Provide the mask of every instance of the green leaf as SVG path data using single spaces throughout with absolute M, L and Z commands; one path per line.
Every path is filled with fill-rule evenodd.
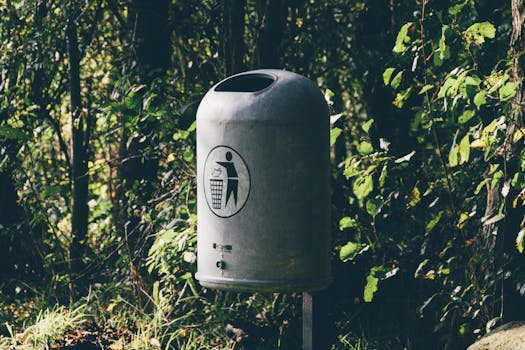
M 487 102 L 486 97 L 486 91 L 484 90 L 480 91 L 474 96 L 473 102 L 477 108 L 478 109 Z
M 420 192 L 416 184 L 413 189 L 411 193 L 409 194 L 408 199 L 407 207 L 410 208 L 416 206 L 420 201 Z
M 333 105 L 333 103 L 332 99 L 334 96 L 335 95 L 333 91 L 327 88 L 325 91 L 324 96 L 325 99 L 328 105 Z
M 457 80 L 457 79 L 451 76 L 446 79 L 444 83 L 441 87 L 437 97 L 439 98 L 443 98 L 446 96 L 450 95 L 449 92 L 450 89 L 456 84 Z
M 373 266 L 370 271 L 370 275 L 379 279 L 382 280 L 389 278 L 393 276 L 397 273 L 398 269 L 392 269 L 387 267 L 381 266 Z
M 440 211 L 437 216 L 436 216 L 431 220 L 427 223 L 426 228 L 426 233 L 430 233 L 439 222 L 444 212 L 442 211 Z
M 192 132 L 196 130 L 197 122 L 195 121 L 188 127 L 187 131 L 190 132 Z
M 374 294 L 378 289 L 378 285 L 379 279 L 368 274 L 367 279 L 367 283 L 364 289 L 364 293 L 363 298 L 365 302 L 371 302 L 373 299 Z
M 464 81 L 464 85 L 477 86 L 479 86 L 481 83 L 481 79 L 476 75 L 469 75 L 471 76 L 466 76 Z
M 441 36 L 439 42 L 438 52 L 439 58 L 439 60 L 442 64 L 442 62 L 450 57 L 450 52 L 448 47 L 446 44 L 446 32 L 448 28 L 448 25 L 443 25 L 442 27 L 442 31 Z
M 360 201 L 367 197 L 372 191 L 374 187 L 372 175 L 368 175 L 366 176 L 358 177 L 354 182 L 353 187 L 353 191 L 356 196 Z
M 350 157 L 345 160 L 345 168 L 343 173 L 346 178 L 348 179 L 352 177 L 356 176 L 362 173 L 363 171 L 359 168 L 360 162 L 360 161 L 353 157 Z
M 459 147 L 459 152 L 460 158 L 459 163 L 460 165 L 465 163 L 468 162 L 470 154 L 470 145 L 469 136 L 470 135 L 466 134 L 461 141 Z
M 387 279 L 396 275 L 400 268 L 389 268 L 382 266 L 375 266 L 370 269 L 370 273 L 367 277 L 367 283 L 364 289 L 364 294 L 363 298 L 365 302 L 371 302 L 373 298 L 374 293 L 379 289 L 377 288 L 379 280 Z
M 384 86 L 389 85 L 390 81 L 392 75 L 395 70 L 395 68 L 393 68 L 389 67 L 391 68 L 386 68 L 384 72 L 383 71 L 383 76 Z
M 491 183 L 491 189 L 493 189 L 497 186 L 499 182 L 504 176 L 504 175 L 503 171 L 499 170 L 493 174 L 493 175 Z
M 53 185 L 55 186 L 51 186 L 45 190 L 45 191 L 40 194 L 40 198 L 43 200 L 47 198 L 49 198 L 62 191 L 62 186 L 58 185 Z
M 490 164 L 489 167 L 489 175 L 493 175 L 499 168 L 500 164 Z
M 425 93 L 433 88 L 433 85 L 429 84 L 426 84 L 428 85 L 423 86 L 419 92 L 418 94 L 421 95 Z
M 525 249 L 525 228 L 522 228 L 519 232 L 516 238 L 516 246 L 517 250 L 521 253 L 523 253 Z
M 408 35 L 408 31 L 412 25 L 413 24 L 412 22 L 408 22 L 403 25 L 400 30 L 397 36 L 395 45 L 393 49 L 393 52 L 397 53 L 401 53 L 405 52 L 407 48 L 406 44 L 410 42 L 410 39 Z
M 330 146 L 334 146 L 338 137 L 341 135 L 343 129 L 336 127 L 330 130 Z
M 458 165 L 459 161 L 459 154 L 458 156 L 459 150 L 459 145 L 455 145 L 457 146 L 452 147 L 449 153 L 448 159 L 449 161 L 449 165 L 450 167 L 454 167 Z
M 152 295 L 155 303 L 157 305 L 159 305 L 160 301 L 160 292 L 159 294 L 160 286 L 160 281 L 155 281 L 153 285 L 153 291 Z
M 480 182 L 477 186 L 474 192 L 475 195 L 478 195 L 480 192 L 490 180 L 491 179 L 486 178 Z
M 381 210 L 384 202 L 379 199 L 372 199 L 367 201 L 366 206 L 367 213 L 373 217 L 375 217 Z
M 458 121 L 460 124 L 464 124 L 474 117 L 475 113 L 475 111 L 473 110 L 466 110 L 459 116 Z
M 346 262 L 355 258 L 361 251 L 363 247 L 360 243 L 356 243 L 350 241 L 347 243 L 342 247 L 341 248 L 339 256 L 341 261 Z
M 468 44 L 474 43 L 480 45 L 484 43 L 486 38 L 491 39 L 495 37 L 496 31 L 494 25 L 489 22 L 479 22 L 481 23 L 476 23 L 470 26 L 464 33 Z
M 0 127 L 0 140 L 23 140 L 27 138 L 23 131 L 21 129 L 15 128 L 9 125 L 3 125 L 1 126 Z
M 405 101 L 410 97 L 412 90 L 412 88 L 411 87 L 406 90 L 397 94 L 395 99 L 393 102 L 393 103 L 396 107 L 401 108 L 403 107 Z
M 462 334 L 462 336 L 470 332 L 470 327 L 468 323 L 464 323 L 462 324 L 461 324 L 458 331 L 461 336 Z
M 489 88 L 487 93 L 490 94 L 500 88 L 506 82 L 507 82 L 510 77 L 508 73 L 505 73 L 501 71 L 495 71 L 489 76 L 485 78 L 485 83 Z
M 469 0 L 466 0 L 466 1 L 460 4 L 455 5 L 449 8 L 448 13 L 453 16 L 458 14 L 462 10 L 464 6 L 468 4 Z
M 499 88 L 499 97 L 500 101 L 505 101 L 509 100 L 515 96 L 516 92 L 517 84 L 513 82 L 508 82 Z
M 339 222 L 339 228 L 342 232 L 344 229 L 351 228 L 358 228 L 359 226 L 359 225 L 356 219 L 352 218 L 347 216 L 348 217 L 343 217 Z
M 517 187 L 524 188 L 525 182 L 525 174 L 521 172 L 516 172 L 511 181 L 512 188 L 513 187 Z
M 137 111 L 140 107 L 142 103 L 141 97 L 134 91 L 132 90 L 125 98 L 124 102 L 125 106 L 128 110 Z
M 194 158 L 194 153 L 192 149 L 190 148 L 189 148 L 185 150 L 183 154 L 183 157 L 186 162 L 192 162 Z
M 358 145 L 357 149 L 360 154 L 365 156 L 371 154 L 373 151 L 373 147 L 371 143 L 367 141 L 363 141 Z
M 390 84 L 394 89 L 397 89 L 402 81 L 403 71 L 400 71 L 395 75 Z
M 463 212 L 459 214 L 461 215 L 460 216 L 458 222 L 457 227 L 461 229 L 464 227 L 467 222 L 469 218 L 469 217 L 468 213 Z
M 370 128 L 374 122 L 374 119 L 371 119 L 369 120 L 362 125 L 362 128 L 365 133 L 368 133 Z
M 382 188 L 384 187 L 386 179 L 388 175 L 388 170 L 386 165 L 384 166 L 383 166 L 378 182 L 379 183 L 379 187 Z

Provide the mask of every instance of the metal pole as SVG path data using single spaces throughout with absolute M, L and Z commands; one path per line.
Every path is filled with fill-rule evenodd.
M 328 349 L 328 335 L 327 312 L 326 308 L 323 304 L 325 300 L 324 295 L 319 292 L 303 292 L 303 302 L 302 306 L 303 318 L 302 336 L 303 340 L 303 350 L 323 350 Z

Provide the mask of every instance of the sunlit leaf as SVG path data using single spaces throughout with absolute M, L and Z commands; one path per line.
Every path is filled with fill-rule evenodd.
M 373 151 L 373 147 L 371 143 L 367 141 L 362 141 L 358 146 L 358 152 L 362 155 L 368 155 L 372 153 Z
M 428 85 L 423 86 L 419 92 L 418 94 L 420 95 L 425 93 L 433 88 L 434 86 L 430 84 L 426 84 Z
M 339 228 L 342 232 L 344 229 L 351 228 L 355 228 L 359 227 L 359 225 L 356 219 L 349 217 L 343 217 L 339 222 Z
M 396 97 L 394 101 L 393 102 L 394 105 L 399 108 L 402 108 L 407 99 L 410 97 L 412 91 L 412 87 L 411 87 L 406 90 L 402 92 L 396 94 Z
M 461 12 L 461 11 L 469 2 L 469 0 L 464 1 L 464 2 L 450 7 L 448 11 L 450 15 L 454 16 Z
M 473 101 L 477 109 L 478 109 L 487 102 L 486 97 L 486 91 L 482 90 L 475 95 Z
M 383 203 L 381 200 L 377 199 L 372 199 L 368 200 L 365 207 L 366 207 L 367 213 L 373 217 L 374 217 L 380 212 L 383 205 Z
M 342 131 L 342 129 L 337 127 L 330 129 L 330 146 L 334 146 L 338 137 L 341 135 Z
M 466 110 L 459 116 L 458 121 L 460 124 L 464 124 L 474 117 L 475 113 L 475 111 L 471 110 Z
M 378 289 L 377 287 L 379 280 L 378 278 L 371 276 L 373 275 L 368 275 L 367 278 L 367 284 L 366 284 L 364 289 L 363 300 L 366 302 L 371 302 L 373 299 L 374 294 Z
M 390 84 L 394 89 L 397 89 L 402 81 L 403 71 L 400 71 L 395 75 Z
M 458 165 L 459 163 L 459 145 L 455 145 L 457 146 L 452 147 L 449 153 L 448 159 L 449 161 L 449 165 L 450 167 L 454 167 Z
M 408 22 L 403 25 L 398 33 L 393 51 L 393 52 L 397 53 L 401 53 L 405 52 L 407 48 L 406 44 L 410 42 L 410 39 L 408 35 L 408 31 L 412 25 L 413 24 L 412 22 Z
M 522 139 L 523 136 L 525 136 L 525 128 L 520 128 L 516 130 L 513 136 L 512 142 L 515 143 Z
M 383 81 L 385 85 L 389 85 L 390 81 L 392 75 L 395 70 L 395 68 L 393 68 L 389 67 L 391 68 L 386 68 L 382 75 L 383 77 Z
M 465 226 L 469 218 L 469 217 L 468 213 L 463 212 L 459 214 L 461 215 L 460 216 L 458 222 L 457 227 L 461 229 Z
M 341 261 L 346 262 L 352 260 L 358 255 L 362 253 L 367 250 L 368 250 L 369 246 L 354 242 L 350 241 L 343 246 L 342 245 L 339 256 Z
M 408 199 L 407 207 L 410 208 L 415 206 L 419 203 L 421 198 L 420 196 L 420 192 L 417 186 L 418 185 L 414 186 L 410 194 L 407 199 Z
M 354 182 L 353 187 L 353 191 L 356 196 L 359 200 L 361 200 L 367 197 L 372 191 L 374 187 L 373 184 L 373 180 L 372 175 L 368 175 L 366 176 L 358 177 Z
M 185 150 L 183 154 L 183 157 L 186 162 L 192 162 L 194 158 L 194 153 L 192 149 L 190 148 L 189 148 Z
M 462 139 L 459 145 L 459 157 L 460 155 L 459 163 L 460 165 L 465 163 L 469 161 L 470 153 L 470 147 L 469 136 L 467 133 Z
M 374 119 L 369 119 L 369 120 L 365 122 L 362 126 L 363 131 L 366 133 L 368 133 L 370 129 L 370 128 L 374 122 Z
M 477 186 L 474 192 L 475 195 L 478 195 L 480 192 L 486 185 L 486 184 L 491 180 L 487 178 L 483 180 L 477 185 Z
M 508 82 L 501 86 L 498 91 L 499 93 L 499 98 L 501 101 L 505 101 L 509 100 L 515 96 L 516 92 L 517 84 L 513 82 Z
M 434 218 L 427 223 L 426 228 L 426 233 L 430 233 L 439 222 L 444 212 L 442 211 L 440 211 Z
M 489 22 L 481 22 L 479 23 L 475 23 L 468 28 L 468 29 L 463 32 L 469 44 L 476 43 L 474 44 L 480 45 L 484 43 L 486 38 L 491 39 L 495 37 L 496 31 L 494 25 Z
M 521 253 L 523 253 L 525 249 L 525 228 L 522 228 L 519 232 L 516 238 L 516 246 L 517 250 Z

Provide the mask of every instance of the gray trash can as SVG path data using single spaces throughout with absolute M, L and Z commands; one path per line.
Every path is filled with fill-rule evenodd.
M 313 82 L 297 74 L 278 70 L 256 70 L 235 75 L 218 83 L 204 96 L 197 113 L 197 181 L 198 219 L 198 270 L 196 277 L 203 286 L 217 289 L 271 291 L 307 291 L 323 289 L 330 283 L 330 258 L 331 254 L 330 229 L 329 111 L 322 94 Z

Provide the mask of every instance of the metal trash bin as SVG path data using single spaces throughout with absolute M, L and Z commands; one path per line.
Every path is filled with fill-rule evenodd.
M 278 70 L 256 70 L 235 75 L 220 82 L 207 93 L 198 108 L 197 121 L 198 270 L 196 277 L 203 286 L 217 289 L 269 291 L 311 291 L 325 288 L 330 282 L 330 258 L 331 254 L 330 223 L 329 112 L 323 95 L 313 82 L 297 74 Z

